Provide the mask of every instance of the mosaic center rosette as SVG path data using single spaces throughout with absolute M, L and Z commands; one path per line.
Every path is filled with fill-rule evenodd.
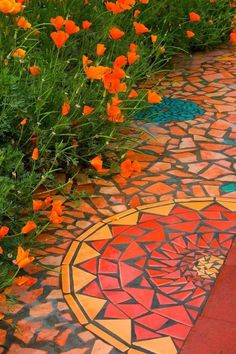
M 178 353 L 204 305 L 231 245 L 236 229 L 236 201 L 222 198 L 202 198 L 155 203 L 135 208 L 108 218 L 92 227 L 72 242 L 62 265 L 62 285 L 65 298 L 80 323 L 89 330 L 121 351 L 131 354 L 146 353 L 171 354 Z

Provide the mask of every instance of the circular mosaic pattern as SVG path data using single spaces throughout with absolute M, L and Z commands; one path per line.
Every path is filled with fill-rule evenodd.
M 198 115 L 202 115 L 206 112 L 201 108 L 194 102 L 189 100 L 183 100 L 181 99 L 164 97 L 161 103 L 157 104 L 153 104 L 148 108 L 142 110 L 135 115 L 135 120 L 145 120 L 162 124 L 173 121 L 184 121 L 194 119 Z
M 62 265 L 62 283 L 64 295 L 69 305 L 80 322 L 89 330 L 111 344 L 122 352 L 128 351 L 129 354 L 150 353 L 174 354 L 178 352 L 202 309 L 230 247 L 236 228 L 236 203 L 225 199 L 203 198 L 199 199 L 162 202 L 135 208 L 109 218 L 95 225 L 72 242 Z

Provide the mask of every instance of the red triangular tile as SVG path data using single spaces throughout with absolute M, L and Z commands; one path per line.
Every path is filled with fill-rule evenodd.
M 167 275 L 165 275 L 165 278 L 168 279 L 179 279 L 181 277 L 180 272 L 181 271 L 177 270 L 173 272 L 172 272 Z
M 178 214 L 181 214 L 191 211 L 190 209 L 184 207 L 178 206 L 177 206 L 173 208 L 170 214 L 176 214 L 174 215 Z
M 150 308 L 153 300 L 154 292 L 155 294 L 154 290 L 151 289 L 135 288 L 126 287 L 125 290 L 139 303 L 148 308 Z
M 140 243 L 141 242 L 160 242 L 165 240 L 165 234 L 163 229 L 160 225 L 159 227 L 154 230 L 155 231 L 149 232 L 145 235 L 138 238 L 138 242 Z
M 215 230 L 213 228 L 205 226 L 201 226 L 200 228 L 199 226 L 198 232 L 201 233 L 210 232 L 214 232 Z
M 160 335 L 154 332 L 148 330 L 143 327 L 142 327 L 138 325 L 134 325 L 134 329 L 136 338 L 138 340 L 142 340 L 154 338 L 158 338 L 161 337 Z
M 121 233 L 122 232 L 123 232 L 129 228 L 131 227 L 129 226 L 112 226 L 112 232 L 113 236 L 115 236 Z
M 136 265 L 142 268 L 144 267 L 146 261 L 146 257 L 143 257 L 138 260 L 139 261 L 134 262 L 134 265 Z
M 201 307 L 202 304 L 206 298 L 205 296 L 200 296 L 202 297 L 199 297 L 193 300 L 187 302 L 187 305 L 195 307 Z
M 177 338 L 184 340 L 186 339 L 188 335 L 191 328 L 192 327 L 181 324 L 174 324 L 174 325 L 167 327 L 164 328 L 159 330 L 158 332 L 165 335 Z
M 202 288 L 197 288 L 194 293 L 193 292 L 192 298 L 195 298 L 201 295 L 206 294 L 205 290 L 201 289 Z
M 91 246 L 97 250 L 98 252 L 101 251 L 102 248 L 107 244 L 109 240 L 97 240 L 99 241 L 95 241 L 91 242 Z
M 135 242 L 133 242 L 133 243 L 129 245 L 122 255 L 120 259 L 124 261 L 125 260 L 126 260 L 142 256 L 146 255 L 146 252 Z
M 180 290 L 181 288 L 182 287 L 170 286 L 172 287 L 168 286 L 162 286 L 158 288 L 163 292 L 167 294 L 170 294 Z
M 157 330 L 163 326 L 164 324 L 168 322 L 168 319 L 157 314 L 152 313 L 152 314 L 145 315 L 135 320 L 135 322 L 137 322 L 143 325 L 148 328 L 152 329 L 153 330 Z
M 130 300 L 131 300 L 131 298 L 125 291 L 119 290 L 105 290 L 104 292 L 107 297 L 111 302 L 115 303 L 115 304 L 124 302 Z
M 117 304 L 118 307 L 127 314 L 128 317 L 133 318 L 139 317 L 144 314 L 148 312 L 149 311 L 142 306 L 143 305 L 137 304 Z
M 196 319 L 198 315 L 198 311 L 190 309 L 187 308 L 187 311 L 194 320 Z
M 188 296 L 192 294 L 192 291 L 187 291 L 185 292 L 186 291 L 174 294 L 170 294 L 172 295 L 170 296 L 176 300 L 184 301 Z
M 198 221 L 192 221 L 188 222 L 183 222 L 179 224 L 177 224 L 171 225 L 171 228 L 173 228 L 177 230 L 179 230 L 187 232 L 194 232 L 196 229 L 199 223 Z
M 117 264 L 107 260 L 101 258 L 99 261 L 99 273 L 103 273 L 114 274 L 112 273 L 116 274 L 118 270 L 118 266 Z
M 185 233 L 177 232 L 170 232 L 169 231 L 168 236 L 170 240 L 174 240 L 175 239 L 183 236 L 184 234 Z
M 192 322 L 187 312 L 184 307 L 185 306 L 178 305 L 180 306 L 173 306 L 165 308 L 160 309 L 156 309 L 154 310 L 155 312 L 168 318 L 186 325 L 192 326 Z
M 141 288 L 142 287 L 146 287 L 150 288 L 151 286 L 148 282 L 145 277 L 143 277 L 140 283 Z
M 126 236 L 122 235 L 118 235 L 120 236 L 115 237 L 113 241 L 112 240 L 111 244 L 130 244 L 133 240 L 133 238 L 131 237 Z
M 235 227 L 235 222 L 222 220 L 223 221 L 219 220 L 220 221 L 215 220 L 211 221 L 212 220 L 207 220 L 203 222 L 207 223 L 206 224 L 211 226 L 219 230 L 223 231 L 229 229 L 233 227 Z
M 202 238 L 208 243 L 211 242 L 212 238 L 214 237 L 214 233 L 204 233 L 206 234 L 202 234 Z
M 182 238 L 184 237 L 180 237 L 176 238 L 172 241 L 174 244 L 184 248 L 186 247 L 186 243 L 184 239 Z
M 79 265 L 80 267 L 81 268 L 90 272 L 90 273 L 97 274 L 97 258 L 92 258 L 94 259 L 91 259 Z
M 123 319 L 128 318 L 127 315 L 115 306 L 114 305 L 109 303 L 106 308 L 104 315 L 105 320 L 107 318 L 119 319 L 118 318 L 120 319 L 123 318 L 125 318 Z
M 209 248 L 209 246 L 201 237 L 198 241 L 197 245 L 202 248 Z
M 104 298 L 104 296 L 101 291 L 96 281 L 93 281 L 82 290 L 82 294 L 96 297 L 100 298 Z
M 102 255 L 102 259 L 103 258 L 114 260 L 118 260 L 121 254 L 121 252 L 117 249 L 113 247 L 110 245 L 108 245 L 108 246 L 105 250 Z
M 160 293 L 157 293 L 156 296 L 161 306 L 162 305 L 171 305 L 176 304 L 176 301 L 174 301 L 168 297 Z
M 124 286 L 125 286 L 138 277 L 143 274 L 143 270 L 138 269 L 123 262 L 120 262 L 119 266 L 120 268 L 120 279 L 123 287 Z

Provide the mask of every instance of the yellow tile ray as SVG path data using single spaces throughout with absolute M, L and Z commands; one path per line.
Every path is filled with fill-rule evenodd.
M 106 225 L 100 228 L 100 229 L 96 231 L 90 236 L 85 240 L 87 241 L 92 241 L 99 240 L 110 239 L 112 238 L 112 234 L 110 230 L 108 225 Z
M 92 234 L 102 226 L 105 224 L 102 222 L 100 222 L 91 227 L 86 231 L 81 234 L 81 235 L 76 238 L 77 241 L 82 241 L 88 237 L 88 236 Z
M 96 276 L 83 270 L 73 267 L 72 268 L 73 278 L 74 288 L 74 292 L 76 292 L 81 289 L 88 284 L 93 280 L 97 277 Z
M 136 212 L 136 209 L 132 208 L 133 209 L 129 209 L 117 214 L 115 214 L 103 220 L 104 223 L 109 223 L 114 221 L 119 220 L 126 216 L 127 216 Z
M 79 245 L 79 242 L 75 241 L 73 241 L 70 246 L 69 250 L 68 250 L 66 255 L 62 263 L 62 264 L 66 264 L 65 265 L 70 263 L 73 256 L 76 250 Z
M 236 211 L 236 202 L 222 201 L 218 200 L 218 203 L 225 207 L 231 211 Z
M 80 294 L 76 294 L 76 296 L 81 306 L 90 318 L 93 320 L 102 308 L 107 301 L 107 300 L 100 299 L 98 298 Z
M 89 325 L 85 326 L 90 332 L 92 332 L 99 337 L 106 341 L 110 344 L 115 347 L 122 352 L 124 352 L 128 350 L 129 348 L 124 344 L 120 342 L 110 335 L 103 331 L 99 328 L 96 326 L 92 324 L 87 324 Z
M 134 213 L 133 213 L 127 216 L 123 217 L 120 219 L 115 220 L 110 223 L 113 225 L 136 225 L 138 220 L 138 216 L 139 214 L 140 213 L 136 212 Z
M 74 262 L 74 265 L 81 263 L 85 261 L 99 256 L 101 254 L 99 253 L 87 244 L 84 241 L 80 248 L 78 253 Z
M 154 208 L 146 209 L 144 210 L 145 212 L 157 215 L 167 216 L 173 208 L 174 206 L 174 204 L 168 204 L 170 205 L 161 206 Z
M 164 338 L 160 338 L 147 340 L 135 342 L 133 344 L 142 348 L 150 351 L 150 353 L 161 354 L 177 354 L 177 351 L 175 346 L 171 338 L 172 337 L 162 337 Z
M 167 201 L 164 201 L 153 203 L 148 204 L 136 207 L 137 210 L 145 210 L 146 212 L 146 209 L 157 207 L 163 206 L 167 205 L 172 204 L 175 202 L 173 201 L 175 200 L 171 199 Z
M 191 202 L 187 202 L 179 203 L 182 205 L 186 207 L 190 208 L 194 210 L 199 210 L 197 211 L 201 210 L 206 207 L 212 204 L 212 201 L 189 201 Z
M 66 296 L 65 294 L 65 298 L 69 306 L 72 310 L 80 323 L 83 324 L 87 324 L 88 322 L 87 318 L 85 316 L 81 310 L 71 294 L 67 294 Z
M 70 284 L 70 269 L 68 265 L 63 265 L 61 266 L 62 282 L 62 289 L 64 293 L 70 293 L 71 289 Z
M 130 344 L 131 344 L 131 320 L 129 319 L 123 319 L 119 320 L 115 319 L 116 320 L 111 319 L 113 320 L 96 320 L 97 324 L 98 323 L 109 330 L 109 331 L 114 333 L 115 335 L 119 337 L 126 342 Z

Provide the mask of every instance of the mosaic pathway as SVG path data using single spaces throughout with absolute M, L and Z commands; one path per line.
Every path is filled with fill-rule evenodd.
M 78 319 L 85 327 L 123 352 L 128 350 L 128 353 L 149 353 L 176 354 L 181 347 L 203 306 L 225 259 L 236 231 L 236 200 L 232 202 L 224 199 L 205 198 L 163 202 L 138 207 L 108 218 L 97 224 L 73 241 L 62 265 L 62 284 L 66 300 Z
M 167 75 L 160 84 L 157 78 L 145 84 L 152 88 L 155 84 L 166 87 L 165 95 L 195 102 L 206 112 L 201 116 L 185 122 L 171 122 L 158 127 L 156 123 L 145 123 L 144 127 L 150 131 L 155 138 L 146 135 L 140 148 L 142 152 L 130 156 L 140 161 L 143 170 L 127 180 L 118 175 L 112 176 L 109 180 L 97 179 L 90 181 L 81 176 L 75 189 L 89 194 L 80 205 L 73 202 L 66 202 L 65 223 L 56 229 L 51 229 L 40 237 L 46 245 L 46 249 L 38 252 L 40 259 L 40 265 L 29 265 L 26 270 L 32 280 L 19 286 L 15 284 L 6 291 L 10 294 L 19 294 L 19 303 L 11 308 L 6 320 L 10 323 L 14 320 L 19 329 L 12 328 L 5 322 L 1 320 L 0 337 L 0 353 L 69 354 L 117 354 L 121 351 L 113 347 L 108 340 L 104 341 L 78 321 L 71 308 L 65 301 L 60 285 L 60 266 L 64 256 L 73 241 L 77 244 L 77 238 L 93 226 L 107 218 L 127 210 L 152 203 L 163 202 L 177 199 L 212 197 L 236 198 L 235 154 L 236 120 L 236 72 L 235 49 L 225 48 L 208 53 L 196 53 L 188 64 Z M 196 229 L 184 229 L 179 237 L 182 241 L 182 245 L 176 245 L 173 238 L 170 243 L 161 243 L 158 249 L 148 249 L 145 242 L 136 243 L 144 252 L 144 258 L 152 254 L 150 261 L 155 262 L 154 251 L 159 252 L 173 263 L 173 269 L 178 256 L 183 264 L 179 270 L 183 279 L 184 267 L 188 264 L 187 270 L 200 278 L 192 281 L 194 287 L 203 291 L 199 296 L 193 297 L 193 288 L 171 293 L 156 290 L 175 286 L 155 283 L 165 279 L 173 283 L 176 279 L 166 278 L 165 262 L 161 261 L 163 274 L 155 275 L 151 272 L 155 267 L 148 265 L 146 279 L 149 284 L 145 289 L 153 292 L 153 303 L 142 305 L 147 313 L 152 312 L 165 322 L 157 328 L 146 327 L 145 323 L 139 323 L 121 308 L 127 304 L 123 301 L 117 305 L 112 301 L 118 312 L 127 314 L 128 318 L 119 318 L 120 321 L 128 320 L 132 325 L 131 337 L 134 342 L 155 341 L 165 338 L 166 343 L 179 350 L 195 318 L 200 311 L 214 281 L 214 270 L 221 267 L 221 259 L 228 251 L 231 236 L 224 243 L 219 234 L 230 234 L 234 227 L 225 230 L 217 228 L 217 222 L 235 223 L 225 215 L 235 216 L 229 207 L 220 205 L 205 218 L 200 210 L 187 211 L 202 218 L 185 220 L 177 213 L 163 218 L 175 218 L 162 224 L 157 214 L 146 213 L 153 216 L 153 223 L 160 224 L 159 230 L 164 229 L 164 238 L 169 233 L 181 233 L 181 229 L 169 229 L 180 219 L 180 227 L 192 222 Z M 133 285 L 129 286 L 126 272 L 118 262 L 104 258 L 105 249 L 95 248 L 99 259 L 114 263 L 113 270 L 123 274 L 122 287 L 138 289 L 139 279 L 132 279 Z M 107 319 L 109 299 L 92 320 L 87 311 L 83 312 L 88 327 L 94 325 L 95 321 L 110 321 L 115 318 Z M 168 309 L 175 306 L 179 309 L 177 318 L 173 318 L 173 313 L 157 313 L 158 303 L 172 300 L 173 304 L 163 304 L 161 309 Z M 229 323 L 229 318 L 224 317 L 223 325 L 217 328 L 217 333 L 230 325 L 231 338 L 235 338 L 232 331 L 236 326 L 236 316 L 232 316 Z M 201 245 L 186 240 L 190 235 L 195 233 L 201 223 L 206 229 L 202 230 Z M 200 350 L 201 354 L 234 354 L 217 342 L 220 348 L 208 351 Z M 106 263 L 102 265 L 100 277 L 104 280 L 98 283 L 104 287 L 106 277 L 117 279 L 116 273 L 104 273 Z M 136 227 L 140 231 L 147 232 L 147 228 L 141 226 L 140 217 L 146 212 L 140 209 L 138 213 L 138 225 L 127 227 L 127 232 Z M 134 265 L 128 257 L 122 264 L 133 267 L 144 275 L 144 264 Z M 180 252 L 183 243 L 187 243 L 186 251 L 195 263 L 186 263 L 185 254 Z M 111 242 L 120 236 L 115 236 L 113 228 L 118 226 L 111 223 L 107 225 L 112 234 Z M 129 348 L 130 344 L 116 334 L 116 341 Z M 126 289 L 125 293 L 133 299 L 134 305 L 140 305 L 135 297 Z M 213 255 L 208 255 L 209 245 L 213 240 L 216 247 L 211 248 Z M 115 249 L 124 254 L 123 245 L 118 243 Z M 97 327 L 107 334 L 108 328 L 96 323 Z M 78 295 L 92 297 L 90 293 L 82 294 L 83 289 L 78 289 Z M 6 305 L 0 302 L 0 312 L 6 312 Z M 199 354 L 199 350 L 190 352 L 183 350 L 184 354 Z M 121 229 L 123 235 L 132 240 L 135 235 L 125 234 Z M 143 352 L 150 352 L 140 345 L 137 350 Z M 187 284 L 175 284 L 181 290 Z M 157 337 L 147 338 L 148 334 L 145 330 Z M 81 263 L 74 266 L 79 273 Z M 227 271 L 227 278 L 232 278 L 231 271 Z M 73 281 L 70 285 L 69 295 L 74 286 Z M 184 292 L 190 292 L 189 296 L 182 297 Z M 198 320 L 190 334 L 198 327 Z M 173 206 L 172 212 L 182 206 Z M 208 271 L 210 279 L 203 277 Z M 188 305 L 190 301 L 195 301 L 195 305 Z M 103 297 L 92 296 L 104 301 Z M 139 318 L 146 314 L 139 312 Z M 81 268 L 85 273 L 90 270 Z M 63 267 L 71 268 L 71 264 Z M 189 245 L 193 246 L 192 253 Z

